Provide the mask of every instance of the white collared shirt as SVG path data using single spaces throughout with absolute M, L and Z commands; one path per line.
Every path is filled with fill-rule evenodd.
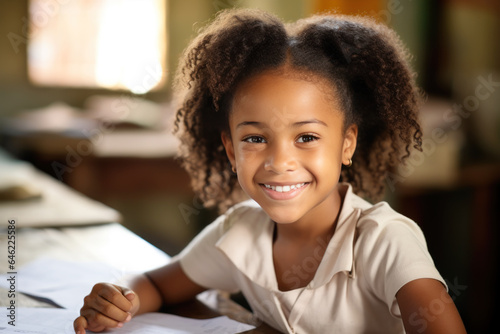
M 272 252 L 274 224 L 263 210 L 253 201 L 245 201 L 233 207 L 204 229 L 179 255 L 181 265 L 186 274 L 196 283 L 205 287 L 233 292 L 241 291 L 259 318 L 284 333 L 405 333 L 395 296 L 397 291 L 408 282 L 421 278 L 432 278 L 444 282 L 434 265 L 421 230 L 414 222 L 392 210 L 388 204 L 384 202 L 372 205 L 353 193 L 351 187 L 346 184 L 340 184 L 341 193 L 345 194 L 335 233 L 329 242 L 318 240 L 318 254 L 305 259 L 301 264 L 290 269 L 283 278 L 292 282 L 305 271 L 312 270 L 319 263 L 314 277 L 306 287 L 285 291 L 279 291 L 274 269 Z

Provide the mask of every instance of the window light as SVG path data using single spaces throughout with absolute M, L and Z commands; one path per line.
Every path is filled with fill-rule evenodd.
M 124 89 L 136 94 L 143 94 L 153 89 L 161 87 L 165 81 L 166 47 L 166 0 L 30 0 L 29 10 L 30 22 L 30 39 L 28 45 L 28 71 L 30 80 L 37 85 L 87 87 L 98 87 L 110 89 Z

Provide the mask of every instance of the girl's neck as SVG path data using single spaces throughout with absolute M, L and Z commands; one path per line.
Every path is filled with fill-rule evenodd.
M 343 200 L 337 188 L 328 198 L 312 210 L 302 220 L 288 224 L 276 224 L 275 234 L 275 238 L 273 246 L 273 261 L 277 284 L 280 291 L 287 291 L 307 286 L 313 279 L 327 249 L 329 242 L 335 231 L 339 214 Z M 304 269 L 307 262 L 307 270 Z
M 300 220 L 296 222 L 288 224 L 282 224 L 276 223 L 275 238 L 275 242 L 290 242 L 298 246 L 302 244 L 308 244 L 316 242 L 319 240 L 329 240 L 333 235 L 335 231 L 339 214 L 341 210 L 343 199 L 337 187 L 331 195 L 322 203 L 316 207 Z

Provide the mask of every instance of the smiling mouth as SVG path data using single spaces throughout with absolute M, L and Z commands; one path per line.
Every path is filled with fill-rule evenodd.
M 286 193 L 291 191 L 294 190 L 302 188 L 307 183 L 299 183 L 297 184 L 288 185 L 282 186 L 275 186 L 267 184 L 263 184 L 264 187 L 280 193 Z

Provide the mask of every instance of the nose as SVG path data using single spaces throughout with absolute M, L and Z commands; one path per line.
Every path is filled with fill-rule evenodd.
M 277 174 L 282 174 L 286 172 L 290 172 L 295 170 L 297 166 L 297 163 L 293 148 L 284 144 L 276 143 L 269 148 L 264 167 L 266 171 L 271 171 Z

